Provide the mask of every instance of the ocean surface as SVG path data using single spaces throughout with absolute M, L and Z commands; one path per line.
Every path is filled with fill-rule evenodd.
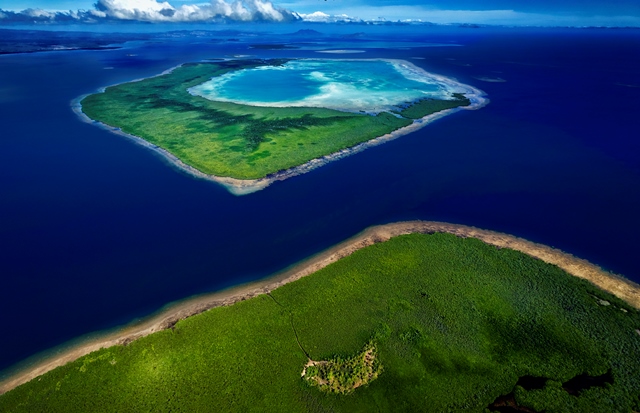
M 150 314 L 169 302 L 265 277 L 376 224 L 413 219 L 435 220 L 464 224 L 509 233 L 567 251 L 640 282 L 640 242 L 640 30 L 573 29 L 373 28 L 363 34 L 347 35 L 366 28 L 343 26 L 336 37 L 313 38 L 265 34 L 226 41 L 186 35 L 161 41 L 133 42 L 118 50 L 55 52 L 0 56 L 0 312 L 2 319 L 0 370 L 85 334 L 115 327 Z M 479 111 L 459 111 L 414 133 L 245 196 L 235 196 L 213 182 L 196 179 L 170 166 L 160 157 L 126 139 L 80 121 L 70 108 L 70 101 L 103 86 L 154 75 L 183 62 L 232 56 L 249 55 L 260 57 L 330 57 L 404 59 L 428 71 L 453 78 L 485 91 L 491 102 Z M 254 42 L 281 42 L 285 39 L 299 48 L 251 48 Z M 326 50 L 352 50 L 360 53 L 318 54 Z

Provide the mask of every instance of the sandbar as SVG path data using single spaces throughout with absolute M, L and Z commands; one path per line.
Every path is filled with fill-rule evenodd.
M 217 292 L 194 297 L 168 305 L 142 322 L 126 326 L 117 331 L 108 333 L 76 345 L 35 365 L 22 370 L 0 383 L 0 395 L 47 372 L 99 349 L 119 345 L 124 345 L 155 332 L 170 328 L 175 325 L 178 321 L 216 307 L 227 306 L 271 291 L 281 286 L 311 274 L 367 246 L 386 241 L 397 236 L 414 233 L 448 233 L 465 238 L 475 238 L 493 246 L 512 249 L 557 266 L 571 275 L 587 280 L 604 291 L 611 293 L 637 309 L 640 309 L 640 285 L 622 277 L 608 272 L 598 266 L 560 250 L 507 234 L 456 224 L 428 221 L 408 221 L 370 227 L 357 235 L 347 240 L 268 278 Z

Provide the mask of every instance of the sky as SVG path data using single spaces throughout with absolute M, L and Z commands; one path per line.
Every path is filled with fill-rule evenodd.
M 425 21 L 442 24 L 455 23 L 490 24 L 528 26 L 631 26 L 640 27 L 640 0 L 400 0 L 1 0 L 0 5 L 0 25 L 16 22 L 24 23 L 79 22 L 93 23 L 107 20 L 111 22 L 128 21 L 163 22 L 257 21 L 288 22 L 302 20 L 320 22 L 347 21 L 402 21 L 406 20 Z

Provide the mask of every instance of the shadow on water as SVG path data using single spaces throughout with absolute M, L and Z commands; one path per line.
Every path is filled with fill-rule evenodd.
M 604 387 L 608 384 L 613 384 L 614 380 L 611 369 L 604 374 L 597 376 L 591 376 L 585 373 L 577 376 L 562 384 L 562 388 L 568 393 L 574 396 L 578 396 L 585 390 L 587 390 L 593 387 Z
M 541 413 L 544 411 L 537 411 L 528 407 L 519 405 L 515 396 L 515 391 L 516 387 L 520 386 L 526 391 L 542 390 L 550 379 L 542 377 L 538 377 L 526 375 L 519 378 L 514 388 L 509 394 L 500 396 L 492 403 L 487 407 L 491 412 L 512 413 L 518 412 L 533 413 Z M 596 387 L 604 387 L 608 384 L 612 385 L 614 381 L 611 368 L 605 373 L 598 376 L 591 376 L 585 373 L 574 377 L 562 384 L 562 389 L 572 396 L 579 397 L 583 391 Z

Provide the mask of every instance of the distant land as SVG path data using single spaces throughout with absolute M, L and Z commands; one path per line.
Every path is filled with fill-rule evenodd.
M 177 30 L 167 26 L 163 32 L 154 32 L 154 25 L 135 23 L 122 26 L 108 27 L 107 32 L 99 26 L 86 25 L 86 30 L 64 30 L 67 26 L 63 23 L 50 26 L 34 24 L 28 28 L 16 28 L 11 24 L 2 24 L 0 19 L 0 55 L 7 54 L 79 50 L 107 50 L 120 48 L 125 42 L 159 39 L 165 40 L 182 37 L 199 37 L 210 38 L 215 41 L 255 41 L 250 28 L 237 25 L 238 29 L 222 29 L 198 28 Z M 284 48 L 296 47 L 295 41 L 315 38 L 359 40 L 366 40 L 367 33 L 360 31 L 343 34 L 329 34 L 321 31 L 328 23 L 304 23 L 304 27 L 315 27 L 321 30 L 307 28 L 288 33 L 279 34 L 275 36 L 283 41 L 293 41 Z M 353 27 L 356 31 L 360 25 L 366 28 L 389 25 L 400 26 L 421 26 L 446 29 L 450 28 L 487 29 L 506 27 L 494 25 L 462 24 L 453 25 L 424 22 L 405 23 L 401 22 L 365 22 L 361 23 L 343 23 L 339 26 Z M 588 30 L 640 30 L 638 27 L 559 27 L 557 28 Z M 269 49 L 269 44 L 255 43 L 254 48 Z M 516 30 L 530 30 L 530 28 L 512 28 Z M 123 32 L 112 32 L 116 28 Z M 232 38 L 238 35 L 242 38 Z
M 43 30 L 12 30 L 0 28 L 0 54 L 9 54 L 77 50 L 107 50 L 120 48 L 120 44 L 128 41 L 141 40 L 147 40 L 153 35 L 145 34 L 119 33 L 79 32 L 51 31 Z

